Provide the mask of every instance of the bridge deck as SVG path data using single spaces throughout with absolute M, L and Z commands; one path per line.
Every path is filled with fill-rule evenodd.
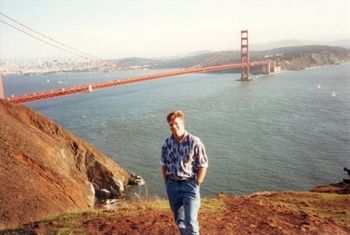
M 90 92 L 92 90 L 96 90 L 119 86 L 142 82 L 147 81 L 160 79 L 180 75 L 194 73 L 201 73 L 240 68 L 247 66 L 246 64 L 238 64 L 229 64 L 218 66 L 205 67 L 195 68 L 189 68 L 172 71 L 147 75 L 134 77 L 132 78 L 120 80 L 115 80 L 97 83 L 85 85 L 78 86 L 70 88 L 57 89 L 41 92 L 36 92 L 17 96 L 9 97 L 6 99 L 14 103 L 23 103 L 36 101 L 63 96 L 74 94 Z M 257 61 L 256 62 L 252 62 L 248 65 L 250 66 L 268 65 L 268 61 Z M 90 91 L 88 90 L 90 86 Z

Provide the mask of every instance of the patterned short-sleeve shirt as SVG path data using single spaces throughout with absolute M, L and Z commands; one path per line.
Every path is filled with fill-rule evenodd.
M 161 149 L 161 157 L 160 164 L 167 167 L 167 174 L 170 178 L 182 180 L 191 178 L 197 175 L 198 169 L 202 167 L 207 169 L 208 165 L 208 159 L 206 153 L 205 148 L 203 144 L 199 138 L 186 132 L 184 137 L 180 142 L 176 142 L 175 138 L 172 136 L 166 139 Z

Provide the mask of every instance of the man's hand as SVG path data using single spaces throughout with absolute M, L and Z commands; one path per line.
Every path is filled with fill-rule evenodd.
M 196 183 L 199 185 L 203 182 L 205 177 L 207 168 L 199 168 L 197 176 L 195 179 Z
M 166 166 L 162 166 L 162 170 L 161 168 L 163 177 L 165 183 L 166 185 L 168 178 L 167 171 L 167 167 Z

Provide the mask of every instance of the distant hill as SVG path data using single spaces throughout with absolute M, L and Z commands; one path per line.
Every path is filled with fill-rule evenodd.
M 254 44 L 250 45 L 250 49 L 254 51 L 259 51 L 270 50 L 275 48 L 300 46 L 304 46 L 309 44 L 309 43 L 294 39 L 292 40 L 284 40 L 273 42 L 262 43 Z
M 343 47 L 349 49 L 350 49 L 350 39 L 341 39 L 343 40 L 332 41 L 324 44 L 327 45 L 334 46 Z
M 153 59 L 137 57 L 131 57 L 129 58 L 124 58 L 116 60 L 115 62 L 120 65 L 125 66 L 130 66 L 128 67 L 135 66 L 145 66 L 147 67 L 149 65 L 155 65 L 159 63 L 162 63 L 163 60 L 161 59 Z
M 299 70 L 311 67 L 329 65 L 333 65 L 345 63 L 350 62 L 350 49 L 340 47 L 336 47 L 319 45 L 314 45 L 310 46 L 290 47 L 283 48 L 279 48 L 254 54 L 256 59 L 263 59 L 263 56 L 268 54 L 276 59 L 277 63 L 282 69 L 287 70 Z
M 250 50 L 250 61 L 263 60 L 269 58 L 274 58 L 279 66 L 284 70 L 298 70 L 316 66 L 332 65 L 350 62 L 350 49 L 340 47 L 321 45 L 306 45 L 300 46 L 278 47 L 275 45 L 274 49 L 262 50 Z M 161 59 L 133 58 L 128 58 L 115 61 L 120 65 L 145 67 L 153 69 L 159 69 L 182 68 L 197 66 L 203 66 L 201 67 L 220 65 L 240 62 L 240 51 L 221 51 L 217 52 L 205 52 L 179 58 L 178 57 Z M 298 43 L 298 41 L 290 41 L 290 43 Z
M 292 47 L 304 46 L 313 45 L 325 45 L 337 47 L 341 47 L 345 48 L 350 49 L 350 39 L 344 39 L 333 41 L 305 41 L 294 39 L 292 40 L 284 40 L 272 42 L 254 44 L 250 45 L 250 49 L 254 51 L 261 51 L 275 49 L 275 48 Z

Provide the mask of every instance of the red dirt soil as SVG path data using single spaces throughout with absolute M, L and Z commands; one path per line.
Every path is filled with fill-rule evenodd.
M 203 200 L 199 219 L 201 234 L 323 234 L 350 234 L 350 195 L 315 193 L 303 193 L 289 192 L 281 193 L 262 193 L 246 196 L 230 196 L 222 195 L 217 198 Z M 77 233 L 94 234 L 131 234 L 135 235 L 140 234 L 179 234 L 174 222 L 170 209 L 164 208 L 160 209 L 149 205 L 142 205 L 142 201 L 125 208 L 107 212 L 96 217 L 91 217 L 87 212 L 78 217 L 78 222 L 74 220 L 75 227 L 68 229 L 73 234 Z M 55 233 L 64 227 L 63 223 L 58 220 L 54 220 L 48 223 L 35 223 L 27 226 L 28 231 L 41 234 Z M 213 203 L 217 205 L 221 202 L 222 206 L 214 206 L 214 208 L 208 208 L 206 204 Z

